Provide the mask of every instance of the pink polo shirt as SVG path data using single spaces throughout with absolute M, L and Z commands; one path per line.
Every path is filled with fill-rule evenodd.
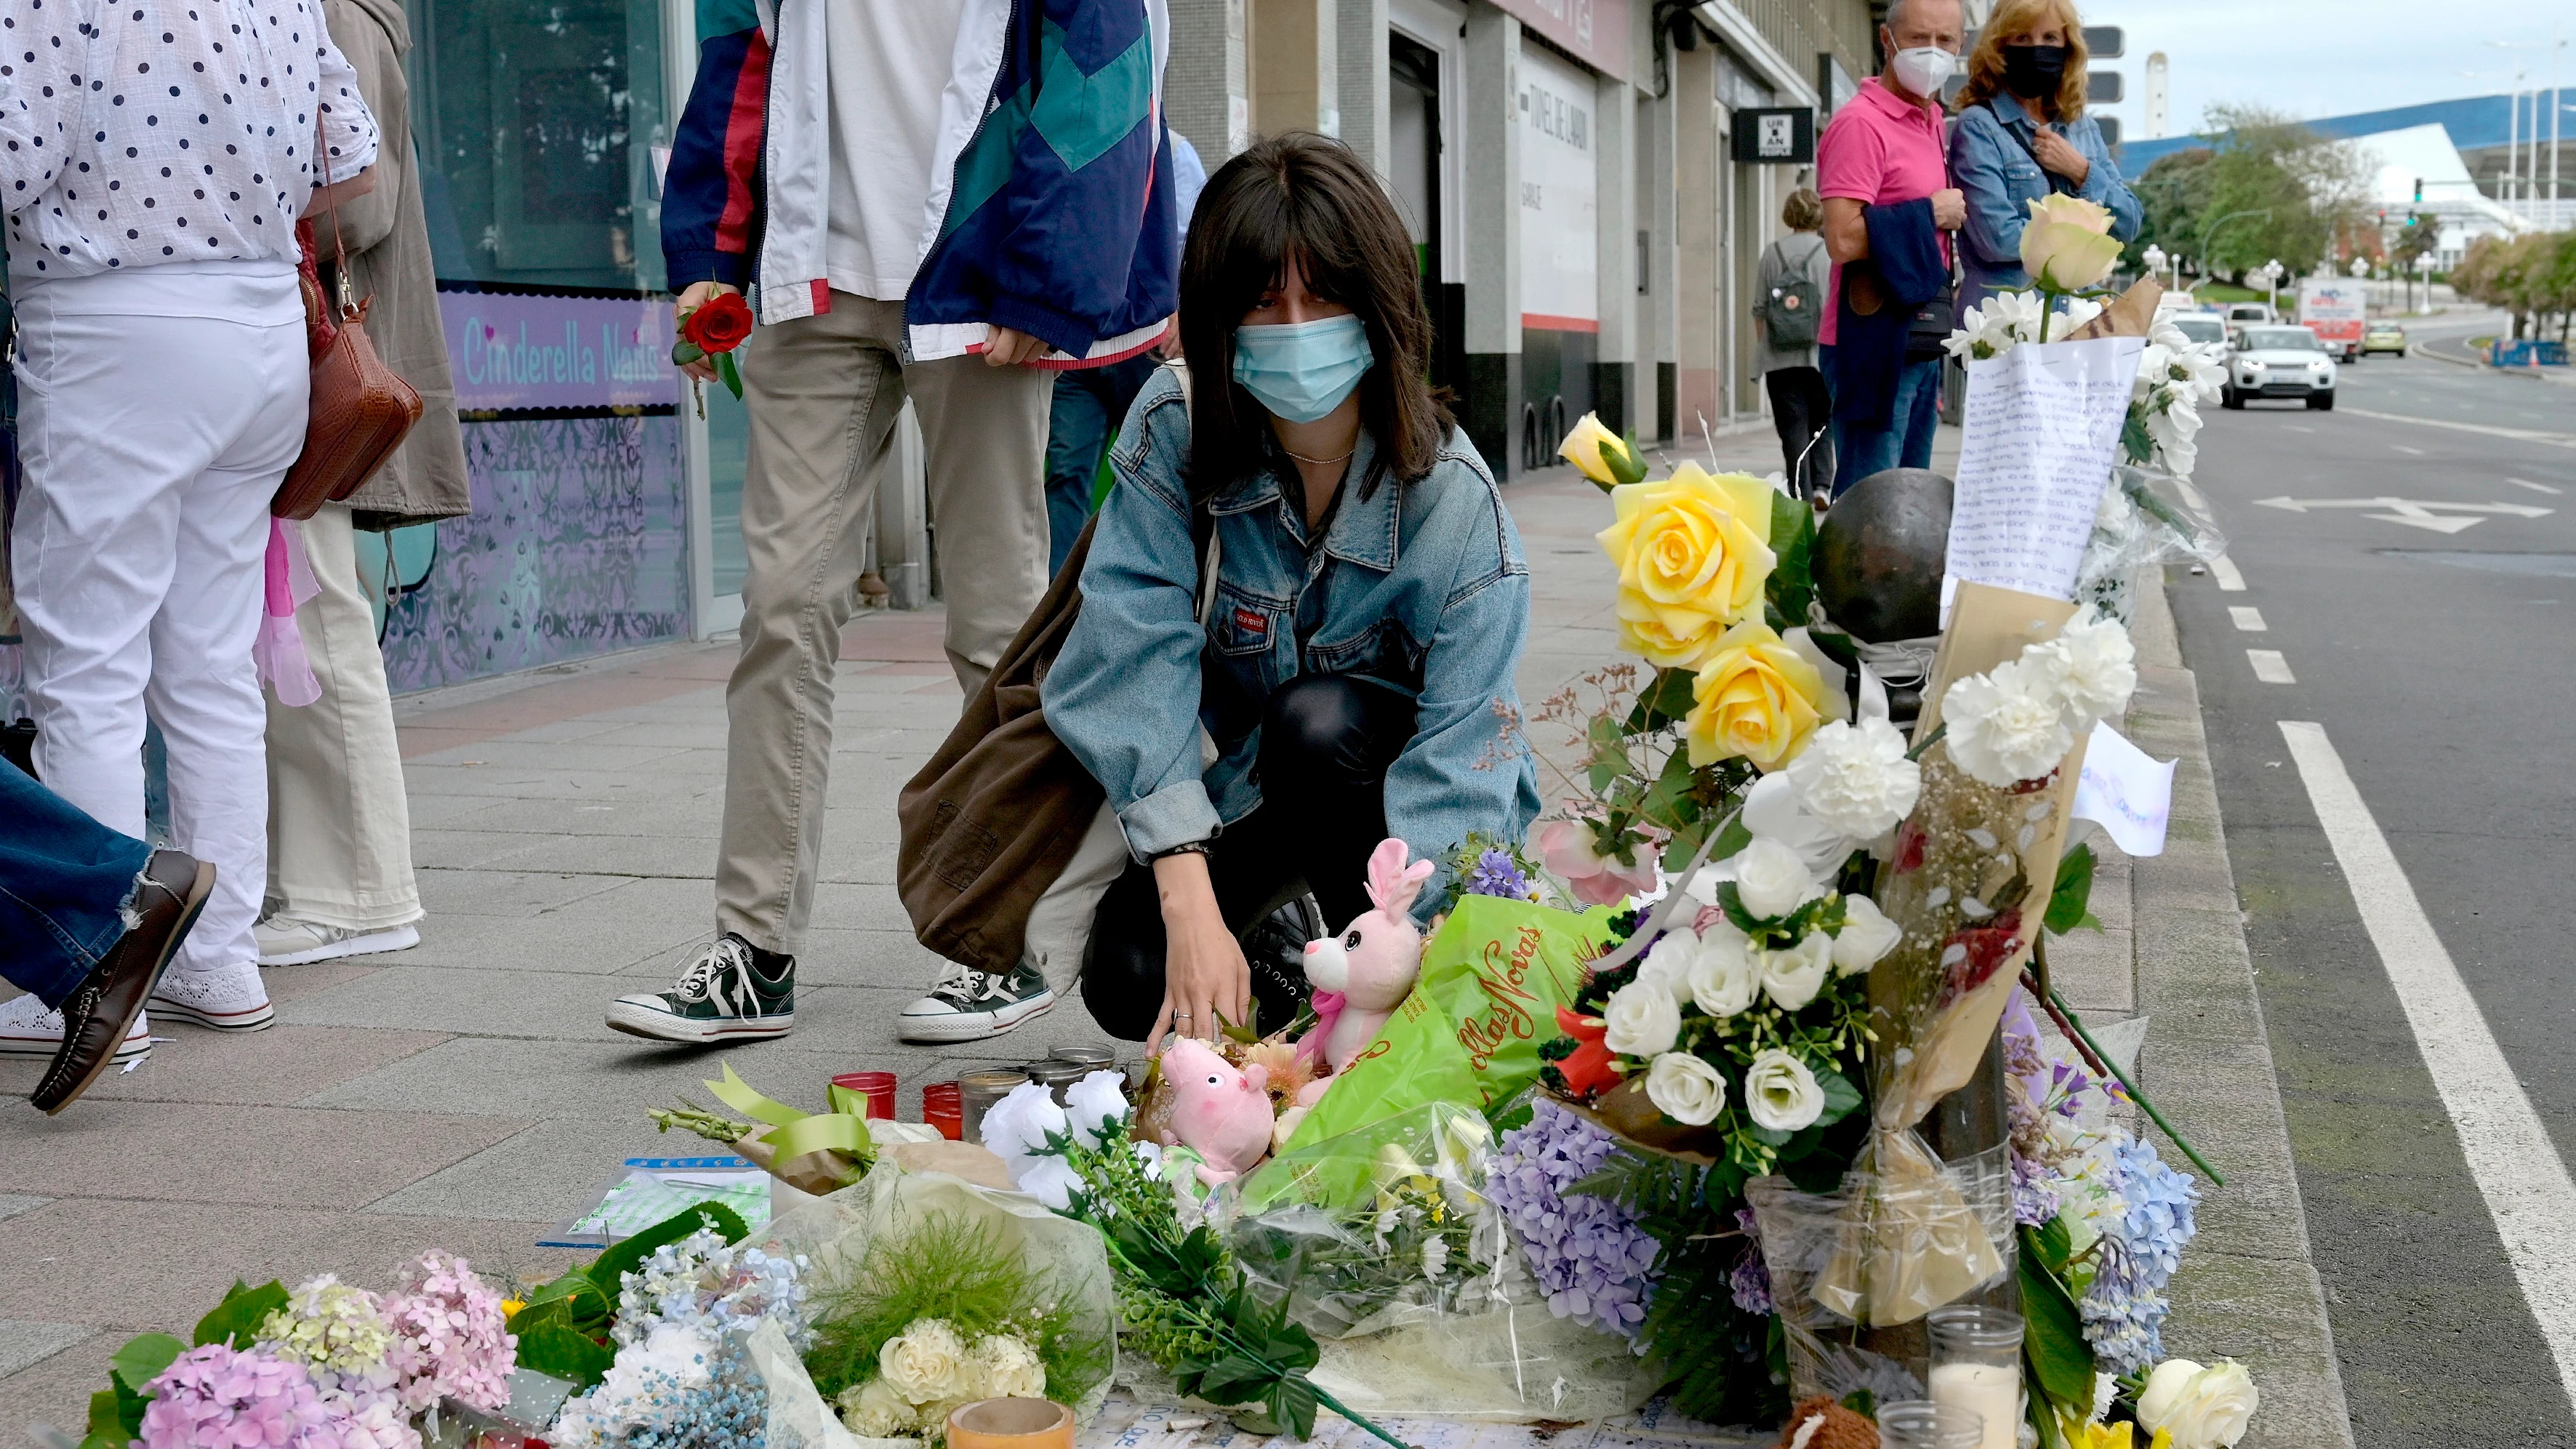
M 1846 198 L 1871 206 L 1921 199 L 1948 187 L 1942 117 L 1936 103 L 1908 103 L 1886 89 L 1878 76 L 1864 80 L 1856 98 L 1836 111 L 1817 144 L 1819 197 Z M 1836 344 L 1841 263 L 1833 263 L 1824 313 L 1820 320 L 1819 342 Z M 1950 235 L 1943 231 L 1939 241 L 1945 261 L 1950 255 Z

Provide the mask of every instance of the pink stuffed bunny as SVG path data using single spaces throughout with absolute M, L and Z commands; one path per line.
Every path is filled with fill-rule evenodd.
M 1370 853 L 1367 892 L 1375 908 L 1355 919 L 1342 935 L 1308 942 L 1303 967 L 1314 989 L 1313 1000 L 1319 1023 L 1299 1043 L 1300 1054 L 1321 1056 L 1337 1072 L 1366 1048 L 1410 991 L 1419 973 L 1422 942 L 1409 910 L 1436 865 L 1428 859 L 1407 864 L 1409 851 L 1403 840 L 1389 838 Z
M 1275 1117 L 1267 1089 L 1268 1070 L 1257 1063 L 1239 1071 L 1205 1042 L 1184 1037 L 1163 1053 L 1160 1068 L 1176 1099 L 1170 1126 L 1171 1135 L 1203 1158 L 1198 1174 L 1210 1187 L 1231 1180 L 1260 1163 L 1272 1146 Z

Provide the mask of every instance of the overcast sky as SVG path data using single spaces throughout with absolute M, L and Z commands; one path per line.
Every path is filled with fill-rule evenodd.
M 2576 95 L 2576 0 L 2287 0 L 2078 0 L 2086 24 L 2118 24 L 2126 29 L 2126 56 L 2108 64 L 2124 73 L 2127 99 L 2103 110 L 2120 118 L 2126 136 L 2144 138 L 2142 97 L 2145 56 L 2161 49 L 2169 58 L 2171 130 L 2179 134 L 2199 126 L 2205 106 L 2215 102 L 2258 102 L 2310 119 L 2508 90 L 2517 63 L 2534 73 L 2525 86 L 2547 86 L 2552 26 L 2570 43 L 2560 55 L 2560 81 Z M 2510 51 L 2489 43 L 2508 40 L 2531 48 Z

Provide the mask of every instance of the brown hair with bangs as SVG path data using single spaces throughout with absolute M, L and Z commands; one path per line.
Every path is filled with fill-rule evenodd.
M 1348 308 L 1361 319 L 1375 360 L 1358 385 L 1361 421 L 1375 444 L 1375 463 L 1361 487 L 1364 497 L 1384 471 L 1407 483 L 1428 474 L 1453 423 L 1444 398 L 1426 383 L 1433 337 L 1419 282 L 1417 256 L 1401 218 L 1368 167 L 1343 143 L 1311 132 L 1289 132 L 1263 139 L 1222 166 L 1204 187 L 1190 223 L 1179 283 L 1179 329 L 1193 377 L 1188 485 L 1194 497 L 1206 497 L 1255 469 L 1268 456 L 1272 438 L 1267 410 L 1232 379 L 1235 330 L 1295 262 L 1313 294 Z
M 2088 84 L 2089 51 L 2072 0 L 2000 0 L 1980 31 L 1978 42 L 1967 64 L 1968 79 L 1956 102 L 1959 112 L 2006 92 L 2004 41 L 2021 37 L 2054 21 L 2066 35 L 2067 61 L 2055 96 L 2040 99 L 2044 119 L 2069 124 L 2084 115 Z

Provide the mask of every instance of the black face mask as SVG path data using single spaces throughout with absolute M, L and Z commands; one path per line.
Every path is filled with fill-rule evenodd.
M 2017 96 L 2034 99 L 2053 96 L 2059 87 L 2068 60 L 2068 48 L 2064 46 L 2008 45 L 2002 48 L 2005 63 L 2004 76 L 2007 87 Z

